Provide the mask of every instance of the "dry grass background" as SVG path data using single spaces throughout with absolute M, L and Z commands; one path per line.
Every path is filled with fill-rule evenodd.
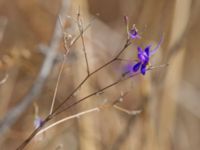
M 78 32 L 73 21 L 66 16 L 75 16 L 80 5 L 82 16 L 85 24 L 89 22 L 93 15 L 100 14 L 85 35 L 86 48 L 89 59 L 90 69 L 93 70 L 104 63 L 109 59 L 114 56 L 123 45 L 125 34 L 123 20 L 123 15 L 128 15 L 132 23 L 136 24 L 142 34 L 143 39 L 135 43 L 140 45 L 152 42 L 156 44 L 159 40 L 161 34 L 164 34 L 164 40 L 159 51 L 153 59 L 151 64 L 158 64 L 169 63 L 169 67 L 162 69 L 153 71 L 144 76 L 139 76 L 112 88 L 101 94 L 89 99 L 66 112 L 50 122 L 99 105 L 106 99 L 112 101 L 119 97 L 121 91 L 129 91 L 120 106 L 129 110 L 140 109 L 144 111 L 139 115 L 135 116 L 131 116 L 112 108 L 83 116 L 57 126 L 51 129 L 42 135 L 37 137 L 28 145 L 27 149 L 74 150 L 78 149 L 89 150 L 111 150 L 198 150 L 200 146 L 200 112 L 199 108 L 200 70 L 198 66 L 200 63 L 199 41 L 200 37 L 200 1 L 195 0 L 89 0 L 67 0 L 67 13 L 65 17 L 67 32 L 73 35 Z M 39 48 L 40 44 L 50 44 L 55 27 L 55 21 L 61 7 L 62 2 L 58 0 L 0 0 L 0 80 L 7 74 L 8 78 L 4 84 L 0 85 L 0 113 L 1 121 L 5 117 L 9 110 L 17 105 L 29 91 L 34 82 L 43 62 L 45 55 Z M 86 69 L 84 65 L 84 58 L 81 49 L 81 43 L 79 40 L 76 45 L 71 50 L 66 62 L 56 100 L 56 105 L 58 105 L 86 75 Z M 34 103 L 32 103 L 8 131 L 1 135 L 1 150 L 15 149 L 33 130 L 34 112 Z M 118 62 L 109 67 L 87 82 L 71 100 L 68 104 L 73 102 L 87 94 L 99 89 L 110 83 L 116 79 L 122 65 Z M 35 104 L 38 108 L 40 116 L 45 117 L 49 112 L 61 60 L 58 59 L 54 65 L 45 83 L 40 95 L 34 98 Z M 124 57 L 132 57 L 134 45 L 125 52 Z M 58 50 L 60 56 L 64 52 L 63 43 Z

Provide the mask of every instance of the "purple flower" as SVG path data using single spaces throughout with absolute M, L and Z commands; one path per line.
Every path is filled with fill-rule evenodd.
M 133 39 L 140 39 L 141 38 L 139 34 L 138 35 L 138 31 L 135 25 L 132 25 L 134 26 L 130 29 L 129 34 L 130 38 Z
M 128 16 L 124 16 L 124 21 L 125 23 L 128 36 L 128 39 L 131 39 L 129 38 L 134 39 L 141 38 L 139 34 L 138 35 L 138 31 L 134 23 L 131 29 L 129 29 L 129 20 Z
M 149 66 L 150 52 L 150 46 L 147 46 L 143 51 L 141 47 L 138 47 L 138 61 L 132 68 L 134 73 L 135 72 L 137 72 L 140 68 L 140 72 L 144 75 L 145 75 L 147 68 L 148 64 Z
M 42 118 L 41 118 L 38 116 L 37 115 L 34 121 L 34 124 L 35 128 L 39 128 L 43 122 Z
M 132 70 L 134 72 L 138 72 L 136 71 L 140 70 L 141 74 L 145 75 L 147 70 L 147 68 L 150 63 L 149 64 L 150 58 L 157 50 L 159 48 L 162 41 L 162 39 L 161 39 L 157 46 L 156 47 L 156 48 L 151 51 L 150 52 L 151 46 L 152 45 L 147 45 L 149 46 L 145 47 L 144 51 L 141 47 L 138 47 L 138 56 L 137 54 L 138 59 L 137 63 L 133 65 Z

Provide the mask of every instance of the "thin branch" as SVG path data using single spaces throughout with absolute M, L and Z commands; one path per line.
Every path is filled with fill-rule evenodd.
M 126 80 L 131 78 L 135 76 L 140 74 L 140 72 L 138 72 L 134 74 L 126 77 L 123 77 L 119 79 L 111 84 L 110 84 L 103 88 L 84 97 L 73 103 L 67 107 L 63 109 L 52 114 L 53 116 L 53 117 L 58 115 L 59 114 L 65 111 L 78 104 L 86 99 L 87 99 L 99 93 L 100 92 L 102 92 L 109 88 L 114 86 L 123 81 L 127 81 Z
M 63 56 L 63 60 L 61 66 L 59 70 L 59 72 L 55 88 L 53 97 L 51 106 L 50 111 L 49 115 L 50 114 L 52 114 L 54 107 L 57 94 L 58 88 L 60 81 L 61 76 L 64 68 L 64 63 L 65 65 L 66 58 L 70 50 L 67 45 L 67 43 L 65 39 L 64 33 L 64 29 L 63 29 L 64 27 L 61 19 L 59 15 L 59 20 L 61 27 L 62 30 L 64 43 L 65 53 Z
M 59 70 L 59 72 L 56 84 L 53 97 L 51 106 L 50 111 L 49 115 L 50 114 L 52 114 L 54 107 L 57 94 L 58 88 L 60 81 L 61 75 L 63 71 L 66 58 L 66 57 L 65 53 L 63 56 L 63 60 L 61 66 Z
M 55 104 L 55 100 L 57 95 L 58 88 L 60 81 L 61 76 L 64 68 L 64 63 L 65 65 L 66 58 L 70 50 L 70 49 L 80 37 L 83 37 L 81 36 L 91 25 L 91 21 L 86 27 L 84 30 L 82 27 L 82 32 L 71 42 L 69 46 L 67 46 L 67 42 L 65 36 L 63 36 L 64 43 L 65 53 L 64 53 L 62 62 L 61 67 L 60 67 L 58 76 L 55 88 L 53 97 L 51 106 L 50 111 L 49 115 L 50 114 L 54 113 L 53 112 L 54 106 Z M 60 22 L 63 34 L 64 34 L 63 24 L 60 17 L 59 18 L 59 22 Z
M 74 115 L 69 116 L 62 119 L 50 125 L 39 131 L 36 135 L 36 136 L 41 134 L 54 127 L 58 125 L 71 119 L 78 118 L 84 115 L 94 112 L 99 112 L 101 110 L 108 108 L 112 106 L 115 108 L 117 103 L 120 102 L 121 102 L 122 97 L 123 97 L 128 93 L 123 93 L 125 94 L 120 95 L 120 97 L 115 100 L 114 103 L 110 104 L 105 104 L 107 103 L 102 104 L 101 106 L 90 109 L 89 109 L 85 111 L 80 112 Z M 127 114 L 135 115 L 141 112 L 142 111 L 132 111 L 129 113 Z M 120 111 L 126 112 L 127 111 L 123 111 L 126 109 L 120 108 L 118 105 L 117 108 L 119 108 Z
M 120 111 L 121 111 L 128 114 L 129 115 L 136 115 L 142 112 L 141 110 L 135 110 L 131 111 L 124 108 L 120 107 L 116 105 L 113 106 L 113 107 Z
M 84 78 L 80 84 L 75 88 L 67 98 L 56 107 L 52 113 L 52 114 L 56 113 L 56 111 L 62 107 L 73 95 L 88 79 L 99 71 L 101 70 L 112 63 L 118 59 L 118 58 L 130 44 L 131 44 L 129 40 L 126 40 L 126 42 L 124 46 L 115 57 L 100 67 L 96 69 L 96 70 L 92 72 Z
M 93 17 L 95 18 L 92 18 L 89 24 L 83 29 L 83 33 L 90 27 L 95 20 L 97 18 Z M 75 44 L 73 43 L 77 43 L 76 42 L 81 36 L 81 34 L 79 34 L 75 39 L 71 41 L 69 48 L 70 48 Z
M 41 125 L 33 131 L 29 137 L 15 150 L 23 150 L 26 146 L 32 139 L 43 127 L 50 119 L 50 116 L 52 115 L 50 115 L 46 118 L 45 119 Z
M 85 41 L 83 35 L 83 23 L 80 17 L 80 8 L 79 8 L 77 16 L 77 24 L 81 37 L 81 39 L 83 47 L 83 51 L 86 63 L 87 73 L 88 76 L 90 74 L 89 67 L 88 59 L 86 51 Z
M 99 107 L 95 107 L 95 108 L 90 109 L 76 114 L 68 117 L 66 117 L 54 123 L 39 131 L 36 135 L 36 136 L 41 134 L 53 127 L 55 127 L 55 126 L 67 121 L 71 119 L 77 118 L 82 116 L 93 112 L 100 111 Z

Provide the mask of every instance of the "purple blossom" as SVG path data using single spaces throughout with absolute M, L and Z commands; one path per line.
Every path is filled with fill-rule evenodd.
M 38 116 L 36 116 L 34 122 L 34 124 L 35 128 L 39 128 L 43 122 L 42 118 L 41 118 Z
M 126 25 L 126 26 L 128 37 L 129 40 L 130 38 L 133 39 L 140 39 L 141 38 L 139 34 L 138 35 L 138 31 L 134 23 L 131 29 L 129 29 L 129 20 L 128 16 L 124 16 L 124 21 Z
M 140 72 L 144 75 L 145 75 L 148 64 L 149 66 L 150 52 L 150 46 L 147 46 L 143 51 L 141 47 L 138 47 L 138 62 L 132 67 L 133 71 L 133 72 L 137 72 L 140 68 Z
M 137 63 L 132 66 L 132 71 L 134 72 L 138 72 L 136 71 L 140 70 L 141 74 L 145 75 L 148 67 L 150 63 L 149 60 L 150 62 L 150 58 L 154 53 L 155 55 L 155 53 L 160 46 L 160 45 L 162 41 L 162 37 L 161 39 L 157 46 L 156 47 L 156 48 L 151 51 L 150 52 L 151 46 L 152 45 L 148 45 L 148 46 L 144 48 L 144 50 L 140 47 L 138 47 L 138 56 L 137 54 L 138 59 Z
M 138 33 L 138 31 L 135 25 L 132 25 L 134 26 L 130 29 L 129 34 L 130 38 L 133 39 L 140 39 L 141 37 Z

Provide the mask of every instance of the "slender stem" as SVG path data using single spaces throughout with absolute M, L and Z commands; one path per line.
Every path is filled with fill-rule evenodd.
M 67 54 L 69 53 L 69 49 L 67 45 L 67 43 L 65 39 L 63 25 L 62 21 L 60 17 L 61 16 L 58 16 L 61 27 L 63 34 L 64 46 L 65 50 L 66 50 L 64 55 L 63 56 L 63 60 L 61 66 L 59 70 L 59 72 L 55 88 L 53 97 L 51 106 L 50 111 L 49 115 L 50 114 L 52 114 L 55 103 L 56 98 L 59 84 L 60 82 L 61 75 L 63 71 L 66 58 Z
M 72 47 L 81 36 L 81 34 L 80 34 L 73 40 L 72 40 L 69 46 L 69 49 Z M 83 33 L 90 27 L 95 20 L 95 18 L 93 18 L 87 26 L 83 29 Z
M 41 126 L 34 130 L 30 136 L 15 150 L 23 150 L 26 146 L 33 138 L 34 136 L 35 138 L 35 136 L 42 128 L 51 118 L 51 115 L 48 115 L 41 125 Z
M 59 85 L 62 72 L 63 72 L 65 61 L 70 49 L 81 36 L 81 34 L 82 34 L 90 27 L 91 23 L 87 25 L 85 29 L 82 29 L 82 32 L 73 40 L 69 46 L 69 47 L 67 46 L 65 38 L 64 40 L 65 44 L 64 45 L 66 51 L 65 52 L 61 66 L 59 72 L 57 80 L 56 85 L 54 92 L 53 98 L 50 110 L 50 113 L 48 114 L 52 114 L 53 113 L 53 109 L 55 104 L 55 101 L 57 93 L 58 87 Z M 61 19 L 60 21 L 61 25 L 62 25 Z
M 61 75 L 63 71 L 66 58 L 70 50 L 70 49 L 81 36 L 82 39 L 82 34 L 87 30 L 90 25 L 90 23 L 84 30 L 83 27 L 80 33 L 73 41 L 69 46 L 68 48 L 67 43 L 64 36 L 64 39 L 63 37 L 64 42 L 65 54 L 63 55 L 63 59 L 59 72 L 57 80 L 56 85 L 54 92 L 54 93 L 51 106 L 50 111 L 49 115 L 50 114 L 54 113 L 53 112 L 53 109 L 54 107 L 57 94 L 58 87 L 60 82 Z M 64 34 L 63 26 L 60 16 L 59 19 L 63 32 Z
M 65 111 L 78 104 L 86 99 L 87 99 L 99 93 L 100 92 L 102 92 L 107 89 L 114 86 L 115 85 L 121 82 L 131 78 L 141 73 L 138 72 L 134 74 L 126 77 L 124 79 L 123 77 L 119 79 L 111 84 L 110 84 L 103 88 L 84 97 L 73 103 L 67 107 L 63 109 L 52 114 L 54 118 L 54 116 L 56 116 L 61 113 Z
M 86 63 L 87 72 L 88 76 L 90 73 L 89 69 L 89 65 L 86 51 L 85 41 L 83 35 L 83 25 L 82 21 L 80 17 L 80 9 L 77 16 L 77 23 L 78 27 L 81 37 L 81 39 L 83 47 L 83 51 Z
M 89 77 L 90 76 L 86 76 L 80 84 L 73 90 L 67 98 L 63 101 L 53 110 L 52 114 L 53 114 L 62 106 L 68 101 L 79 88 L 86 82 Z
M 63 60 L 60 68 L 57 80 L 55 88 L 53 97 L 51 106 L 50 111 L 49 115 L 50 114 L 52 114 L 55 103 L 56 98 L 59 84 L 60 82 L 61 75 L 63 71 L 66 58 L 66 55 L 64 54 Z
M 58 125 L 71 119 L 77 118 L 79 117 L 93 112 L 102 110 L 109 107 L 110 106 L 117 107 L 121 108 L 118 110 L 125 112 L 123 111 L 126 109 L 122 108 L 118 107 L 120 106 L 115 105 L 119 102 L 121 102 L 121 98 L 125 96 L 127 93 L 127 92 L 125 93 L 120 95 L 120 97 L 115 100 L 112 104 L 109 104 L 103 103 L 101 106 L 86 110 L 70 116 L 64 118 L 50 125 L 39 131 L 36 135 L 36 136 L 41 134 L 54 127 Z M 139 111 L 134 111 L 135 114 L 139 113 Z M 127 109 L 126 111 L 128 111 Z M 121 109 L 123 110 L 120 110 Z
M 36 136 L 41 134 L 53 127 L 62 123 L 71 119 L 79 117 L 87 114 L 90 113 L 101 110 L 98 108 L 100 107 L 97 107 L 90 109 L 76 114 L 71 116 L 66 117 L 50 125 L 39 131 L 36 135 Z
M 140 111 L 142 110 L 136 110 L 130 111 L 124 108 L 120 107 L 116 105 L 113 105 L 113 107 L 120 111 L 121 111 L 128 114 L 129 115 L 136 115 L 142 112 Z

